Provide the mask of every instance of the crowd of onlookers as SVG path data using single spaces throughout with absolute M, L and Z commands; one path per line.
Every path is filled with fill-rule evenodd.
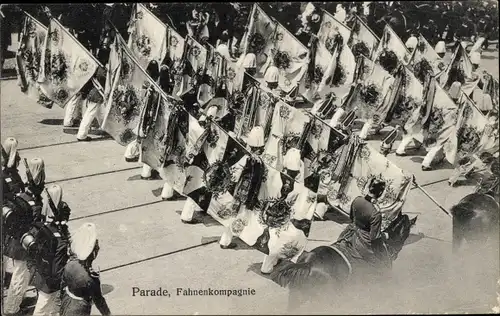
M 498 39 L 498 1 L 400 1 L 348 2 L 312 2 L 321 19 L 320 9 L 325 9 L 347 24 L 352 23 L 354 15 L 359 15 L 377 35 L 380 37 L 387 22 L 404 41 L 412 34 L 421 33 L 433 45 L 442 39 L 451 42 L 464 39 L 473 40 L 473 36 L 484 36 L 488 39 Z M 109 29 L 107 21 L 111 21 L 125 38 L 134 3 L 53 4 L 2 5 L 2 24 L 1 31 L 3 54 L 11 43 L 11 34 L 20 32 L 22 25 L 22 8 L 47 26 L 49 19 L 45 11 L 45 7 L 78 37 L 79 41 L 92 50 L 101 46 Z M 231 41 L 233 46 L 237 45 L 245 31 L 253 2 L 221 2 L 215 3 L 202 2 L 198 3 L 144 3 L 163 22 L 172 26 L 183 36 L 201 29 L 207 41 L 214 46 L 221 36 L 227 36 Z M 301 15 L 306 9 L 309 2 L 264 2 L 259 4 L 263 10 L 294 33 L 305 45 L 309 39 L 308 34 L 299 31 L 303 26 Z M 318 29 L 321 20 L 316 18 L 312 26 L 313 31 Z

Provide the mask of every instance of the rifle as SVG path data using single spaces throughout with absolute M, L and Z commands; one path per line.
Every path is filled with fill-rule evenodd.
M 45 189 L 48 199 L 49 207 L 50 207 L 53 213 L 56 220 L 56 222 L 59 218 L 59 212 L 46 187 Z
M 7 165 L 9 157 L 4 148 L 3 147 L 2 145 L 1 148 L 2 159 L 5 164 L 6 165 Z
M 26 170 L 26 172 L 29 184 L 33 186 L 35 186 L 34 180 L 31 172 L 29 168 L 29 166 L 26 158 L 23 159 Z

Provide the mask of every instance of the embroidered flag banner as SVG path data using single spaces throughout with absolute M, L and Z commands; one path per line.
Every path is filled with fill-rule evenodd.
M 405 132 L 410 131 L 412 127 L 407 125 L 407 123 L 414 114 L 418 116 L 418 112 L 415 112 L 415 109 L 420 108 L 423 103 L 423 85 L 409 68 L 405 67 L 402 67 L 395 75 L 396 81 L 400 82 L 400 85 L 395 93 L 394 100 L 396 100 L 392 103 L 390 112 L 388 114 L 388 120 L 394 125 L 399 125 L 403 127 Z
M 42 66 L 39 73 L 38 80 L 40 91 L 51 100 L 55 103 L 64 108 L 67 103 L 90 79 L 98 68 L 98 64 L 96 60 L 57 20 L 52 18 L 49 25 L 48 34 L 45 38 L 44 49 L 41 54 Z
M 275 110 L 275 107 L 279 100 L 277 96 L 259 86 L 254 86 L 248 90 L 243 103 L 239 102 L 238 104 L 233 106 L 236 110 L 235 134 L 245 140 L 247 135 L 253 127 L 258 126 L 263 127 L 265 134 L 265 141 L 267 142 L 270 132 L 273 120 L 273 114 Z
M 316 117 L 313 116 L 306 127 L 306 132 L 305 141 L 302 147 L 302 153 L 304 164 L 304 185 L 314 192 L 318 192 L 321 181 L 329 181 L 332 179 L 327 179 L 331 168 L 336 166 L 340 155 L 341 149 L 346 141 L 347 136 L 335 129 Z
M 358 118 L 362 120 L 366 120 L 371 119 L 376 125 L 385 119 L 391 105 L 391 99 L 395 82 L 395 78 L 391 75 L 381 66 L 376 63 L 371 63 L 372 67 L 364 82 L 357 84 L 345 105 L 345 110 L 348 111 L 355 110 Z M 366 61 L 367 66 L 370 61 Z
M 348 45 L 356 58 L 359 56 L 363 55 L 373 60 L 372 57 L 379 44 L 379 39 L 367 25 L 357 16 L 356 17 L 352 28 L 350 37 L 348 41 Z
M 425 77 L 428 72 L 434 75 L 438 75 L 442 71 L 445 69 L 445 63 L 439 56 L 425 38 L 420 34 L 418 38 L 418 42 L 417 46 L 413 52 L 411 59 L 409 63 L 418 79 L 423 83 L 425 81 Z
M 279 74 L 278 83 L 281 90 L 287 94 L 291 92 L 295 88 L 306 73 L 308 64 L 310 60 L 309 55 L 309 50 L 292 34 L 283 26 L 280 23 L 276 22 L 276 31 L 273 38 L 274 40 L 274 44 L 272 52 L 272 64 L 279 69 Z
M 45 105 L 47 101 L 49 106 L 51 106 L 52 101 L 42 94 L 38 87 L 37 81 L 39 73 L 42 53 L 44 49 L 44 45 L 47 34 L 47 28 L 34 18 L 25 13 L 24 23 L 21 38 L 16 56 L 16 68 L 18 79 L 18 83 L 21 87 L 21 91 L 33 99 Z
M 373 60 L 378 63 L 386 70 L 391 73 L 398 65 L 398 61 L 406 65 L 407 65 L 410 59 L 410 53 L 403 42 L 389 25 L 386 25 L 384 29 L 383 35 L 381 40 L 378 46 L 373 55 Z
M 397 215 L 405 201 L 408 192 L 411 186 L 412 175 L 406 173 L 373 148 L 367 144 L 357 142 L 351 138 L 350 142 L 342 148 L 341 156 L 339 163 L 347 169 L 336 175 L 335 171 L 328 176 L 322 177 L 322 181 L 323 189 L 330 204 L 338 207 L 348 214 L 349 214 L 351 204 L 354 199 L 359 196 L 365 196 L 368 192 L 368 185 L 373 178 L 377 178 L 385 181 L 386 185 L 385 191 L 379 199 L 377 199 L 377 204 L 385 219 L 389 222 Z M 352 160 L 345 163 L 344 157 L 348 160 Z
M 105 118 L 101 127 L 120 144 L 124 146 L 134 140 L 138 134 L 138 126 L 142 112 L 152 90 L 158 93 L 152 82 L 152 80 L 142 68 L 137 63 L 121 39 L 118 43 L 119 66 L 113 79 L 113 84 L 107 100 Z
M 424 144 L 425 147 L 430 148 L 436 146 L 442 146 L 447 160 L 454 164 L 457 147 L 455 134 L 458 115 L 458 107 L 440 85 L 436 81 L 434 77 L 430 79 L 427 79 L 423 89 L 423 102 L 421 106 L 415 108 L 414 112 L 406 124 L 405 128 L 415 139 Z
M 295 108 L 279 100 L 274 109 L 269 137 L 266 142 L 265 148 L 262 156 L 265 163 L 274 168 L 281 171 L 283 168 L 283 158 L 284 156 L 290 148 L 300 148 L 300 142 L 304 133 L 306 125 L 309 122 L 310 118 L 303 110 Z M 302 178 L 304 174 L 303 167 L 301 172 Z
M 183 58 L 184 59 L 180 69 L 176 70 L 177 73 L 182 75 L 180 82 L 180 87 L 176 95 L 180 97 L 193 89 L 195 89 L 201 84 L 207 63 L 208 59 L 208 53 L 205 47 L 191 37 L 188 36 L 185 41 L 185 54 Z
M 263 77 L 268 65 L 268 58 L 271 58 L 271 50 L 273 47 L 273 38 L 274 40 L 277 24 L 256 4 L 254 4 L 249 20 L 247 30 L 243 36 L 240 47 L 242 48 L 242 53 L 238 61 L 238 67 L 242 66 L 246 54 L 251 53 L 256 54 L 257 64 L 257 72 L 256 77 L 261 78 Z
M 323 19 L 318 34 L 318 40 L 315 44 L 315 50 L 312 51 L 314 64 L 314 68 L 310 70 L 307 79 L 306 92 L 302 94 L 310 101 L 314 101 L 314 97 L 317 93 L 317 98 L 323 97 L 328 93 L 333 92 L 340 95 L 345 89 L 336 89 L 336 88 L 350 85 L 353 81 L 356 63 L 354 56 L 347 44 L 351 31 L 348 27 L 338 21 L 331 15 L 325 11 L 323 15 Z
M 461 83 L 461 87 L 462 91 L 468 95 L 472 95 L 471 94 L 479 82 L 479 77 L 473 73 L 472 67 L 472 63 L 464 47 L 458 43 L 457 43 L 454 54 L 450 62 L 446 68 L 443 72 L 439 77 L 439 82 L 443 88 L 447 91 L 451 86 L 453 82 L 457 81 Z
M 167 48 L 167 26 L 161 21 L 141 3 L 137 3 L 133 11 L 132 20 L 130 24 L 129 31 L 128 47 L 142 68 L 147 69 L 148 64 L 153 60 L 157 61 L 159 65 L 163 60 L 166 54 Z
M 481 112 L 470 98 L 463 93 L 459 102 L 459 113 L 457 121 L 457 154 L 456 161 L 462 158 L 479 152 L 483 150 L 481 140 L 482 136 L 485 132 L 486 127 L 488 124 L 488 119 Z

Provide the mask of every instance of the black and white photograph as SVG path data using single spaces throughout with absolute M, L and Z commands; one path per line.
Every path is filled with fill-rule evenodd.
M 0 3 L 0 123 L 2 198 L 2 316 L 168 315 L 263 315 L 500 314 L 499 8 L 497 0 L 460 1 L 244 2 Z

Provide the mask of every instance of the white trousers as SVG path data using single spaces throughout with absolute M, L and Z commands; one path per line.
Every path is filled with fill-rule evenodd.
M 81 139 L 85 139 L 88 135 L 89 130 L 91 125 L 97 114 L 97 112 L 99 108 L 99 105 L 100 104 L 88 101 L 86 103 L 86 109 L 83 115 L 79 128 L 77 135 L 77 138 Z
M 371 130 L 373 124 L 373 120 L 372 119 L 368 119 L 364 124 L 361 130 L 360 131 L 359 135 L 360 139 L 364 140 L 366 139 L 368 135 L 370 130 Z
M 193 218 L 195 211 L 199 209 L 198 205 L 190 198 L 188 197 L 184 205 L 183 209 L 181 213 L 181 220 L 186 221 L 191 221 Z
M 143 166 L 141 174 L 142 177 L 147 178 L 151 177 L 152 168 L 148 165 L 144 163 L 143 162 Z
M 130 159 L 137 157 L 139 157 L 140 153 L 139 145 L 137 141 L 138 140 L 135 140 L 133 141 L 127 145 L 124 157 Z
M 78 94 L 77 94 L 66 104 L 65 109 L 65 114 L 63 124 L 66 127 L 71 127 L 73 123 L 74 119 L 80 117 L 82 110 L 83 101 L 82 97 Z
M 227 246 L 231 244 L 233 238 L 233 234 L 230 227 L 224 227 L 224 231 L 220 239 L 219 244 L 223 246 Z
M 165 199 L 172 198 L 174 195 L 175 190 L 166 182 L 165 182 L 162 190 L 161 197 Z
M 413 139 L 413 137 L 409 134 L 404 134 L 400 143 L 397 149 L 396 148 L 396 153 L 401 155 L 405 153 L 406 147 L 410 144 Z
M 345 110 L 341 108 L 338 108 L 334 114 L 331 120 L 330 121 L 330 126 L 335 127 L 337 127 L 340 123 L 340 121 L 345 112 Z
M 59 315 L 60 306 L 59 305 L 59 296 L 60 292 L 59 291 L 49 294 L 45 293 L 41 291 L 38 291 L 38 299 L 32 316 L 55 316 Z
M 17 260 L 9 258 L 7 259 L 12 261 L 12 276 L 8 291 L 7 292 L 7 296 L 4 302 L 4 313 L 11 314 L 17 313 L 20 309 L 20 305 L 22 302 L 25 293 L 28 288 L 30 279 L 30 273 L 28 269 L 26 261 Z
M 318 203 L 315 210 L 315 214 L 320 218 L 323 219 L 323 217 L 327 211 L 328 210 L 328 206 L 324 203 Z
M 263 261 L 261 268 L 261 272 L 264 274 L 269 274 L 273 271 L 274 267 L 277 263 L 279 258 L 277 257 L 279 256 L 266 255 Z
M 436 155 L 440 150 L 443 147 L 438 145 L 429 149 L 422 163 L 422 166 L 425 167 L 430 167 Z

